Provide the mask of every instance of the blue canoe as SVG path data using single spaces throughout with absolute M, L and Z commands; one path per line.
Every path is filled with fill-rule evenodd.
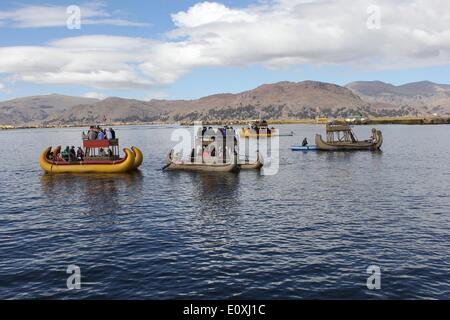
M 319 150 L 316 145 L 310 145 L 308 146 L 292 146 L 291 149 L 293 151 L 317 151 Z

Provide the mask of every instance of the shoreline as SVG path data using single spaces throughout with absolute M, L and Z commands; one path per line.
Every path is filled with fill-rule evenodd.
M 382 125 L 387 124 L 410 125 L 427 125 L 450 124 L 450 116 L 437 116 L 435 117 L 381 117 L 350 121 L 351 124 L 356 125 Z M 77 123 L 70 125 L 0 125 L 0 130 L 40 129 L 50 129 L 73 128 L 88 127 L 92 124 Z M 332 120 L 338 122 L 347 122 L 346 119 L 340 118 L 333 119 L 322 118 L 318 119 L 297 119 L 275 120 L 268 120 L 269 125 L 303 124 L 308 124 L 323 125 Z M 196 122 L 190 122 L 171 123 L 151 122 L 116 123 L 109 124 L 104 126 L 120 127 L 123 126 L 143 126 L 147 125 L 158 126 L 192 126 Z M 245 126 L 254 120 L 247 119 L 249 120 L 220 120 L 202 121 L 203 125 L 213 125 L 217 126 L 230 125 L 240 125 Z

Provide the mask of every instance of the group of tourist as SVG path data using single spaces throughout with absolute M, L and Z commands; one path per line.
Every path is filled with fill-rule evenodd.
M 114 129 L 112 128 L 107 129 L 103 129 L 99 126 L 91 126 L 87 133 L 87 135 L 83 130 L 82 136 L 83 140 L 114 140 L 116 139 L 116 135 Z
M 80 147 L 78 147 L 76 151 L 74 146 L 69 147 L 68 145 L 61 153 L 61 158 L 65 160 L 70 162 L 83 161 L 85 155 L 83 149 Z
M 66 146 L 66 148 L 62 151 L 61 152 L 59 147 L 55 150 L 51 150 L 46 157 L 50 160 L 54 160 L 61 159 L 70 162 L 83 161 L 85 156 L 84 150 L 80 147 L 78 147 L 76 151 L 74 146 L 68 147 L 70 146 Z
M 212 127 L 207 127 L 199 128 L 197 135 L 199 137 L 214 137 L 220 135 L 223 137 L 230 136 L 234 136 L 235 130 L 234 132 L 234 128 L 229 126 L 225 126 L 217 129 L 215 129 Z
M 50 160 L 63 160 L 69 162 L 77 162 L 84 161 L 85 157 L 92 157 L 109 158 L 113 157 L 113 151 L 107 147 L 98 149 L 98 154 L 95 154 L 94 148 L 88 148 L 84 149 L 81 147 L 76 148 L 73 146 L 70 147 L 68 146 L 61 151 L 61 147 L 50 151 L 46 157 Z M 84 141 L 89 140 L 89 141 L 104 140 L 116 140 L 116 134 L 113 128 L 103 129 L 99 126 L 91 126 L 86 134 L 83 130 L 82 137 Z
M 268 122 L 264 120 L 264 121 L 252 124 L 250 128 L 247 129 L 254 131 L 258 134 L 261 132 L 269 134 L 271 134 L 274 129 L 275 131 L 275 128 L 269 128 Z

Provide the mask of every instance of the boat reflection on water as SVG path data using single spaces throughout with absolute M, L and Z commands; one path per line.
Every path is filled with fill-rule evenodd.
M 209 214 L 229 214 L 236 207 L 240 205 L 240 178 L 238 173 L 224 172 L 175 172 L 169 176 L 172 185 L 178 185 L 182 184 L 190 186 L 192 197 L 192 205 L 196 206 L 196 211 L 202 215 Z
M 46 197 L 50 206 L 62 208 L 66 205 L 71 208 L 78 208 L 83 214 L 90 215 L 95 215 L 112 214 L 126 212 L 128 206 L 132 205 L 138 201 L 141 194 L 143 179 L 143 174 L 139 171 L 134 172 L 113 174 L 93 174 L 89 175 L 79 174 L 69 174 L 53 175 L 45 174 L 41 176 L 41 182 L 43 193 Z

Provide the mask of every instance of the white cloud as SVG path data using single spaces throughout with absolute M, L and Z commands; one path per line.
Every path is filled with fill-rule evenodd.
M 0 25 L 16 28 L 32 28 L 55 27 L 66 27 L 69 16 L 67 12 L 67 6 L 45 5 L 27 5 L 14 10 L 6 11 L 0 11 Z M 148 26 L 148 23 L 136 22 L 117 17 L 107 11 L 104 4 L 98 2 L 93 2 L 80 5 L 81 13 L 81 25 L 108 25 L 137 27 Z
M 228 8 L 223 4 L 212 2 L 203 2 L 195 5 L 186 12 L 181 12 L 172 15 L 172 19 L 176 26 L 181 27 L 196 27 L 212 23 L 221 23 L 254 22 L 257 17 L 242 10 L 233 10 Z
M 89 92 L 83 95 L 82 96 L 82 97 L 89 98 L 97 99 L 102 100 L 106 99 L 107 97 L 106 95 L 98 92 Z
M 12 79 L 32 82 L 39 84 L 63 84 L 84 85 L 96 88 L 127 89 L 146 88 L 155 84 L 151 77 L 145 76 L 139 71 L 138 64 L 143 62 L 153 42 L 145 39 L 107 36 L 87 36 L 85 37 L 68 38 L 50 43 L 44 47 L 6 47 L 0 48 L 0 73 L 13 74 Z
M 381 10 L 381 30 L 370 30 L 367 26 L 367 8 L 373 4 L 373 0 L 361 0 L 357 2 L 348 0 L 278 0 L 261 2 L 245 8 L 230 8 L 218 3 L 205 2 L 197 4 L 186 11 L 173 14 L 174 29 L 169 31 L 164 41 L 141 38 L 96 35 L 61 39 L 42 46 L 28 47 L 0 47 L 0 73 L 11 74 L 13 79 L 46 84 L 66 84 L 85 85 L 95 88 L 130 89 L 144 89 L 155 88 L 172 83 L 195 68 L 214 66 L 240 66 L 258 64 L 271 68 L 287 67 L 298 64 L 323 65 L 343 65 L 366 69 L 423 67 L 450 64 L 450 1 L 438 0 L 376 0 Z

